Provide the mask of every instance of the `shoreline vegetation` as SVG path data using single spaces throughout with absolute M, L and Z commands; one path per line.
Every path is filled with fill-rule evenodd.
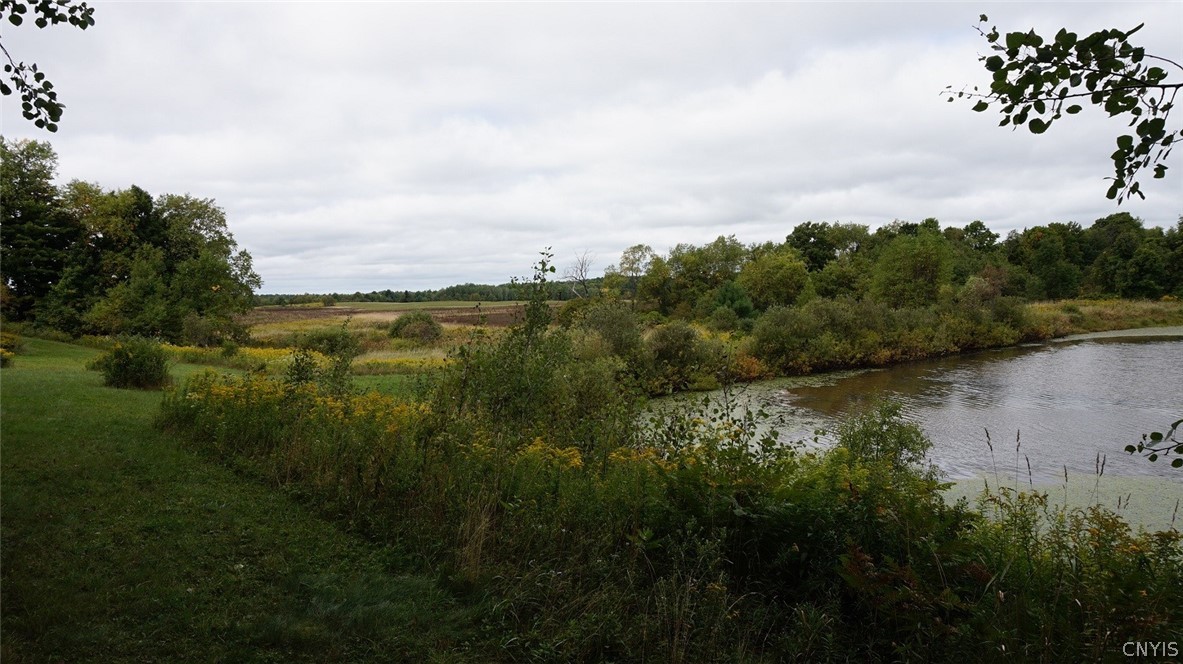
M 579 322 L 551 325 L 555 311 L 539 296 L 510 329 L 446 328 L 442 338 L 462 334 L 444 362 L 398 390 L 362 391 L 355 381 L 408 377 L 344 375 L 369 335 L 338 324 L 302 329 L 295 358 L 258 372 L 174 365 L 175 385 L 164 393 L 115 391 L 81 368 L 97 351 L 32 339 L 4 371 L 5 655 L 86 660 L 101 649 L 146 658 L 172 656 L 132 635 L 150 629 L 203 652 L 263 660 L 382 661 L 392 656 L 451 661 L 867 661 L 1031 658 L 1055 661 L 1106 660 L 1128 641 L 1168 640 L 1183 622 L 1183 539 L 1177 530 L 1141 531 L 1101 504 L 1065 508 L 1047 492 L 998 487 L 971 503 L 945 501 L 944 485 L 924 459 L 929 442 L 888 403 L 844 424 L 834 449 L 812 452 L 758 433 L 757 415 L 709 406 L 670 409 L 638 428 L 646 386 L 613 349 L 613 337 Z M 1108 301 L 1019 305 L 1031 329 L 1050 334 L 1180 322 L 1180 303 Z M 169 467 L 169 473 L 232 470 L 196 504 L 240 504 L 250 522 L 210 541 L 201 534 L 209 512 L 134 506 Z M 211 574 L 212 586 L 185 586 L 94 562 L 74 575 L 60 571 L 81 556 L 113 546 L 122 552 L 111 560 L 167 560 L 195 584 Z M 45 448 L 59 425 L 38 403 L 85 403 L 68 434 L 92 462 L 60 465 L 77 452 Z M 321 534 L 296 544 L 287 535 L 268 548 L 270 512 L 290 514 Z M 692 334 L 672 339 L 638 329 L 639 343 L 685 348 L 712 338 L 687 325 Z M 144 606 L 172 606 L 200 587 L 208 594 L 176 615 L 149 613 Z M 677 353 L 647 355 L 668 375 L 679 370 Z M 301 567 L 306 548 L 352 551 L 331 564 L 321 552 Z M 120 509 L 118 536 L 78 528 L 91 520 L 115 524 Z M 253 599 L 230 589 L 248 566 Z M 160 532 L 183 536 L 167 556 L 156 543 Z M 624 310 L 612 304 L 583 311 L 592 321 Z M 261 489 L 268 497 L 263 515 L 245 507 Z M 127 393 L 136 405 L 99 415 Z M 108 497 L 97 517 L 87 505 L 96 492 Z M 113 610 L 124 627 L 102 628 L 102 615 Z M 262 535 L 244 550 L 241 538 L 256 528 Z M 49 477 L 63 490 L 43 495 Z M 193 505 L 193 497 L 172 495 L 178 505 Z

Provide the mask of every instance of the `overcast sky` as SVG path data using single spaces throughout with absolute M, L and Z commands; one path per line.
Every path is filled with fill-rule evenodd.
M 1147 23 L 1135 40 L 1151 52 L 1183 62 L 1183 2 L 1042 3 L 500 4 L 284 3 L 97 3 L 93 29 L 0 27 L 3 42 L 16 59 L 40 63 L 67 107 L 57 134 L 42 133 L 20 117 L 19 99 L 3 98 L 4 137 L 50 139 L 59 155 L 59 180 L 92 180 L 111 190 L 136 184 L 153 194 L 184 193 L 216 199 L 271 293 L 435 288 L 462 282 L 501 283 L 527 273 L 542 248 L 552 246 L 560 269 L 585 250 L 594 255 L 597 273 L 638 242 L 663 253 L 679 241 L 700 244 L 732 233 L 744 243 L 780 240 L 804 220 L 883 224 L 931 217 L 959 226 L 978 218 L 998 232 L 1057 221 L 1090 222 L 1120 209 L 1105 198 L 1115 138 L 1126 126 L 1090 108 L 1039 136 L 997 127 L 998 113 L 972 113 L 967 103 L 945 103 L 944 87 L 989 83 L 978 59 L 987 46 L 973 28 L 981 12 L 1003 31 L 1033 28 L 1050 35 L 1063 26 L 1080 33 Z M 1143 181 L 1147 199 L 1120 208 L 1162 227 L 1183 215 L 1182 161 L 1162 180 Z

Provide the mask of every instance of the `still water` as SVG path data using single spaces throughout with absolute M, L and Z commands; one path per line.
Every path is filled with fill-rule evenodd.
M 746 386 L 734 395 L 740 403 L 762 408 L 772 416 L 768 424 L 781 431 L 781 440 L 817 440 L 817 445 L 833 444 L 838 423 L 879 397 L 899 401 L 907 418 L 920 426 L 934 443 L 930 458 L 949 480 L 1001 477 L 1037 485 L 1061 482 L 1065 475 L 1095 477 L 1099 458 L 1104 459 L 1104 477 L 1152 477 L 1183 484 L 1183 471 L 1124 453 L 1125 444 L 1136 443 L 1144 432 L 1163 431 L 1175 420 L 1183 418 L 1183 326 L 1076 336 L 1049 343 L 906 364 L 887 368 L 778 380 Z M 987 430 L 993 449 L 987 445 Z

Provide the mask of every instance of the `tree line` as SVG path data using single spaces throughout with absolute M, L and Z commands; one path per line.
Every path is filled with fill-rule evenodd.
M 662 256 L 643 244 L 625 250 L 618 265 L 608 267 L 604 288 L 634 302 L 638 308 L 678 318 L 712 321 L 721 326 L 738 325 L 773 307 L 802 305 L 817 298 L 867 300 L 897 308 L 930 306 L 946 301 L 986 301 L 1005 296 L 1032 300 L 1086 297 L 1154 298 L 1183 295 L 1183 271 L 1170 267 L 1183 265 L 1183 218 L 1172 228 L 1145 227 L 1143 221 L 1123 211 L 1097 220 L 1086 228 L 1075 222 L 1056 222 L 1012 232 L 1003 239 L 980 221 L 945 228 L 933 217 L 918 223 L 895 221 L 872 231 L 866 224 L 811 222 L 796 225 L 783 241 L 743 245 L 733 236 L 721 236 L 706 245 L 678 244 Z
M 510 282 L 497 285 L 469 283 L 448 286 L 443 288 L 411 291 L 386 289 L 366 292 L 313 294 L 309 293 L 295 294 L 259 294 L 255 301 L 262 306 L 278 306 L 316 303 L 359 302 L 408 303 L 429 302 L 495 302 L 522 301 L 531 297 L 528 289 L 520 283 Z M 555 301 L 565 301 L 577 297 L 565 283 L 556 282 L 546 284 L 548 299 Z M 598 288 L 603 279 L 596 278 L 589 282 Z
M 139 335 L 206 345 L 245 336 L 245 330 L 234 318 L 253 305 L 253 291 L 262 284 L 248 253 L 238 249 L 223 212 L 213 200 L 173 194 L 153 196 L 136 186 L 108 191 L 98 184 L 74 180 L 61 187 L 54 185 L 58 158 L 49 143 L 29 140 L 7 141 L 0 137 L 0 199 L 4 200 L 0 240 L 3 252 L 0 298 L 5 319 L 24 321 L 77 336 L 84 334 Z

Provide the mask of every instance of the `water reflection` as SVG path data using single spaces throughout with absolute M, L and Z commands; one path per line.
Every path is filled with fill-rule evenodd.
M 1000 350 L 902 365 L 891 368 L 776 381 L 753 386 L 741 392 L 741 399 L 777 415 L 772 425 L 781 431 L 782 440 L 811 439 L 815 429 L 832 429 L 842 419 L 880 396 L 900 401 L 908 418 L 920 424 L 934 442 L 933 459 L 951 479 L 999 475 L 1010 480 L 1017 473 L 1026 484 L 1028 458 L 1034 483 L 1061 481 L 1064 473 L 1093 475 L 1098 454 L 1106 456 L 1105 475 L 1157 476 L 1183 482 L 1183 474 L 1160 461 L 1155 464 L 1123 452 L 1124 445 L 1138 441 L 1142 432 L 1162 429 L 1183 415 L 1183 328 L 1161 328 L 1150 335 L 1119 337 L 1112 334 L 1077 337 L 1065 342 Z M 987 429 L 993 442 L 993 458 L 985 442 Z M 832 433 L 820 436 L 820 444 L 832 443 Z

